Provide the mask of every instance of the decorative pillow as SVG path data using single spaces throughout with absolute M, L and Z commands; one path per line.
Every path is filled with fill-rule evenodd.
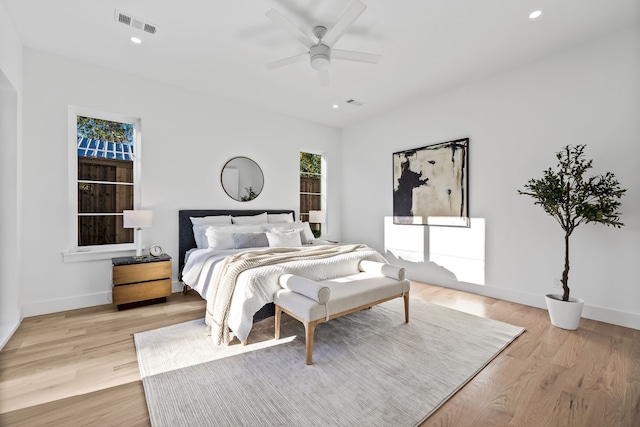
M 222 226 L 210 225 L 207 229 L 205 234 L 206 236 L 209 248 L 220 250 L 223 249 L 231 249 L 235 248 L 233 236 L 234 233 L 261 232 L 262 230 L 261 226 L 257 225 L 241 225 Z
M 268 217 L 266 212 L 260 214 L 251 216 L 232 216 L 232 220 L 233 224 L 245 225 L 249 224 L 253 225 L 258 224 L 268 223 Z
M 282 287 L 297 293 L 308 297 L 321 304 L 326 304 L 330 296 L 330 288 L 307 278 L 290 274 L 284 274 L 279 277 L 279 283 Z
M 293 231 L 302 231 L 303 226 L 302 228 L 301 224 L 292 223 L 288 223 L 284 224 L 280 223 L 282 224 L 273 224 L 276 225 L 269 230 L 269 231 L 274 232 L 280 234 L 284 234 Z
M 312 243 L 315 239 L 315 237 L 310 227 L 310 226 L 309 222 L 302 222 L 303 228 L 301 232 L 301 239 L 303 244 L 307 244 Z
M 269 243 L 265 232 L 252 232 L 248 233 L 233 233 L 232 236 L 234 243 L 235 248 L 238 249 L 260 247 L 268 247 Z
M 268 221 L 266 222 L 271 223 L 292 223 L 294 222 L 293 213 L 284 213 L 280 214 L 267 214 Z
M 263 228 L 267 231 L 278 232 L 285 232 L 289 230 L 299 230 L 302 244 L 308 244 L 312 242 L 315 238 L 311 231 L 310 226 L 308 222 L 301 223 L 295 222 L 296 223 L 276 224 L 263 224 Z
M 266 224 L 262 224 L 263 229 L 266 231 L 273 231 L 275 230 L 281 232 L 293 230 L 300 230 L 304 227 L 299 223 L 268 223 Z
M 205 235 L 208 226 L 213 224 L 228 225 L 232 224 L 230 215 L 223 215 L 219 216 L 193 217 L 190 218 L 193 225 L 193 232 L 196 245 L 198 249 L 204 249 L 208 248 L 207 239 Z
M 267 231 L 266 234 L 270 247 L 298 247 L 302 246 L 299 230 L 292 230 L 282 233 L 280 233 Z
M 360 271 L 375 273 L 381 275 L 401 281 L 405 279 L 405 268 L 385 263 L 378 262 L 367 260 L 361 260 L 358 267 Z

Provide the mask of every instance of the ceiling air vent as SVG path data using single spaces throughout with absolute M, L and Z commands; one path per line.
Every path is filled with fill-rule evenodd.
M 354 99 L 350 99 L 346 101 L 349 104 L 360 107 L 364 105 L 364 103 L 360 101 Z
M 155 34 L 159 28 L 156 25 L 146 22 L 121 11 L 115 10 L 115 21 L 119 22 L 128 26 L 131 26 L 138 29 L 151 34 Z

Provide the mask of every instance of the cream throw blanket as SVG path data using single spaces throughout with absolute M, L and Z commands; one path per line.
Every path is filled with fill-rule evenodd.
M 341 246 L 321 246 L 306 248 L 274 248 L 246 251 L 233 255 L 228 256 L 215 267 L 211 284 L 207 293 L 206 323 L 210 329 L 211 336 L 216 345 L 227 344 L 230 340 L 230 334 L 227 324 L 231 302 L 238 276 L 244 271 L 249 269 L 286 262 L 302 260 L 320 259 L 348 253 L 367 247 L 363 245 L 345 245 Z

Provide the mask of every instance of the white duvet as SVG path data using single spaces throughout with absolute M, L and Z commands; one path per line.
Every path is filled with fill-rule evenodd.
M 241 341 L 246 341 L 252 326 L 254 314 L 267 303 L 273 302 L 273 294 L 281 288 L 278 281 L 281 274 L 293 274 L 319 281 L 352 274 L 358 272 L 358 265 L 361 260 L 368 260 L 387 263 L 385 259 L 376 251 L 366 246 L 355 251 L 320 259 L 299 260 L 253 268 L 244 271 L 238 275 L 232 297 L 228 316 L 227 325 L 231 333 Z M 215 295 L 215 283 L 211 283 L 216 266 L 227 256 L 239 253 L 248 249 L 218 251 L 210 249 L 194 250 L 190 253 L 183 271 L 183 282 L 198 292 L 204 298 L 208 300 L 210 295 Z

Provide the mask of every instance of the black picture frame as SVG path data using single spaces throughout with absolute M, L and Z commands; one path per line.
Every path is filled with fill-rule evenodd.
M 393 153 L 393 224 L 430 225 L 464 227 L 470 227 L 469 212 L 469 169 L 468 165 L 469 151 L 469 138 L 463 138 Z

